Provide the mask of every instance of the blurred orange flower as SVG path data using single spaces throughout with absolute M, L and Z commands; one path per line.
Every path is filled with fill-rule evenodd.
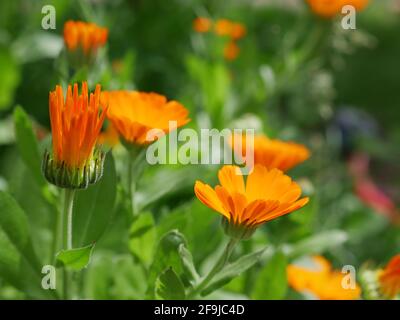
M 158 129 L 164 134 L 172 130 L 187 124 L 190 120 L 188 117 L 188 110 L 177 101 L 167 101 L 166 97 L 155 93 L 148 93 L 133 91 L 106 91 L 102 93 L 101 101 L 109 107 L 107 115 L 113 125 L 121 136 L 128 142 L 133 144 L 142 145 L 150 143 L 156 140 L 157 136 L 149 137 L 148 134 L 152 129 Z M 174 120 L 176 123 L 174 128 L 173 124 Z
M 86 82 L 82 82 L 82 86 L 81 93 L 78 92 L 78 85 L 74 84 L 73 91 L 69 85 L 65 101 L 61 86 L 56 86 L 56 89 L 49 94 L 49 106 L 52 135 L 53 155 L 56 163 L 65 165 L 72 168 L 81 168 L 89 162 L 92 156 L 96 142 L 104 120 L 107 108 L 100 112 L 100 96 L 101 92 L 100 85 L 97 85 L 94 93 L 88 94 L 88 87 Z
M 226 19 L 220 19 L 216 21 L 215 26 L 215 33 L 220 36 L 227 36 L 235 40 L 237 40 L 243 37 L 246 33 L 246 29 L 244 25 L 240 23 L 234 22 L 230 20 Z
M 283 171 L 286 171 L 301 163 L 310 157 L 310 152 L 306 146 L 292 142 L 287 142 L 279 140 L 272 140 L 263 135 L 257 135 L 254 139 L 254 146 L 249 148 L 249 152 L 254 152 L 254 164 L 260 164 L 270 169 L 277 168 Z M 231 143 L 235 151 L 245 157 L 247 148 L 246 143 L 246 136 L 233 136 Z M 235 143 L 235 139 L 242 139 L 242 143 Z M 240 148 L 241 146 L 241 150 L 236 150 Z
M 106 28 L 100 27 L 93 23 L 88 23 L 80 21 L 73 21 L 69 20 L 64 25 L 64 41 L 69 51 L 74 51 L 79 48 L 81 48 L 85 54 L 95 51 L 100 47 L 104 46 L 107 40 L 108 34 L 108 29 Z
M 228 37 L 229 41 L 225 45 L 223 51 L 223 55 L 225 59 L 230 61 L 234 60 L 238 57 L 240 50 L 238 46 L 236 41 L 245 36 L 246 32 L 247 32 L 246 28 L 243 24 L 226 19 L 220 19 L 215 22 L 214 26 L 214 30 L 215 34 L 219 36 Z M 208 32 L 212 25 L 212 21 L 207 18 L 198 17 L 193 22 L 193 27 L 195 31 L 200 32 Z
M 230 61 L 234 60 L 238 57 L 240 50 L 240 49 L 236 43 L 237 42 L 231 41 L 227 43 L 224 48 L 224 57 L 225 59 Z
M 220 36 L 229 36 L 231 35 L 232 25 L 231 21 L 227 19 L 220 19 L 216 21 L 215 26 L 215 33 Z
M 315 14 L 324 18 L 331 18 L 335 16 L 341 12 L 342 4 L 342 0 L 307 0 L 308 3 L 311 9 Z
M 243 24 L 239 23 L 233 23 L 231 27 L 230 37 L 231 35 L 232 39 L 237 40 L 245 36 L 246 32 L 246 28 Z
M 312 259 L 315 266 L 309 268 L 292 264 L 287 267 L 288 284 L 294 289 L 299 292 L 309 292 L 313 294 L 318 298 L 322 300 L 352 300 L 360 298 L 361 291 L 360 287 L 356 284 L 355 288 L 346 289 L 342 287 L 342 283 L 344 274 L 339 271 L 332 270 L 331 265 L 328 260 L 321 256 L 314 256 Z
M 351 5 L 355 7 L 357 11 L 361 11 L 362 10 L 368 5 L 369 1 L 370 0 L 342 0 L 343 3 L 342 6 L 349 5 Z
M 240 238 L 248 238 L 255 230 L 259 225 L 299 209 L 308 203 L 309 199 L 305 198 L 299 199 L 301 195 L 301 188 L 280 170 L 276 169 L 269 170 L 257 164 L 245 183 L 243 177 L 240 173 L 240 167 L 228 165 L 219 170 L 218 176 L 220 184 L 213 188 L 206 184 L 200 181 L 196 181 L 194 188 L 195 195 L 204 204 L 210 208 L 222 214 L 225 230 L 229 236 Z
M 392 258 L 385 268 L 379 272 L 379 279 L 381 290 L 384 294 L 390 298 L 394 298 L 398 294 L 400 293 L 400 253 Z
M 341 13 L 342 9 L 345 5 L 351 5 L 355 7 L 359 11 L 365 8 L 369 1 L 367 0 L 307 0 L 308 3 L 311 9 L 315 14 L 320 16 L 324 18 L 331 18 Z
M 204 33 L 209 31 L 210 30 L 212 26 L 212 22 L 210 19 L 203 17 L 197 17 L 197 18 L 193 20 L 193 28 L 196 32 L 200 33 Z

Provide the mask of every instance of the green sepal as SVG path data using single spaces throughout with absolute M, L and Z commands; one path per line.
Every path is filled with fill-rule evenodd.
M 42 171 L 47 181 L 61 188 L 78 189 L 85 189 L 90 185 L 94 184 L 102 178 L 104 163 L 106 153 L 98 149 L 96 149 L 92 157 L 81 167 L 73 168 L 67 166 L 65 162 L 57 162 L 49 152 L 45 151 L 42 163 Z
M 246 240 L 250 238 L 256 230 L 257 226 L 247 226 L 246 224 L 242 223 L 241 224 L 237 223 L 232 220 L 233 219 L 229 220 L 225 217 L 222 217 L 221 224 L 223 228 L 226 235 L 232 238 L 233 238 L 241 240 Z

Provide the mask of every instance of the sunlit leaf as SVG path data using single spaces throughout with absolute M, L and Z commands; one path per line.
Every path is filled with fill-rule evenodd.
M 79 248 L 75 248 L 68 250 L 63 250 L 58 253 L 56 257 L 57 258 L 57 262 L 60 266 L 64 266 L 68 269 L 78 271 L 86 268 L 90 261 L 92 253 L 94 247 L 94 243 L 85 247 Z

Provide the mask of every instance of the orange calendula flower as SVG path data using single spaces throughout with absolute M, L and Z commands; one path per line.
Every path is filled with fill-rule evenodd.
M 177 101 L 167 101 L 167 97 L 154 93 L 147 93 L 132 91 L 104 91 L 101 98 L 109 107 L 107 115 L 113 125 L 121 136 L 129 143 L 139 145 L 143 145 L 148 144 L 156 140 L 161 135 L 184 125 L 191 121 L 188 117 L 188 110 Z M 151 134 L 157 131 L 155 135 Z
M 360 11 L 366 7 L 369 1 L 367 0 L 307 0 L 308 3 L 311 9 L 315 14 L 324 18 L 332 18 L 337 15 L 341 14 L 343 7 L 347 5 L 353 5 L 357 11 Z
M 222 36 L 227 36 L 233 39 L 233 40 L 237 40 L 243 37 L 246 33 L 246 28 L 243 24 L 231 21 L 232 20 L 224 19 L 220 19 L 216 21 L 214 30 L 217 35 Z
M 335 16 L 340 13 L 343 5 L 341 0 L 307 0 L 308 3 L 311 9 L 315 14 L 324 18 L 331 18 Z
M 245 36 L 246 32 L 246 28 L 243 24 L 239 23 L 233 23 L 231 27 L 230 37 L 231 35 L 232 39 L 237 40 Z
M 301 188 L 280 170 L 276 169 L 269 170 L 263 166 L 257 165 L 247 179 L 246 184 L 240 172 L 240 167 L 228 165 L 222 168 L 218 174 L 220 185 L 217 185 L 214 189 L 200 181 L 196 181 L 194 188 L 195 195 L 204 204 L 210 208 L 220 213 L 223 217 L 223 225 L 226 233 L 230 236 L 236 238 L 245 239 L 250 237 L 258 226 L 266 222 L 287 214 L 299 209 L 308 203 L 309 199 L 305 198 L 299 199 L 301 195 Z
M 238 57 L 240 50 L 240 49 L 237 44 L 233 41 L 231 41 L 225 45 L 224 50 L 224 57 L 225 59 L 230 61 L 234 60 Z
M 287 269 L 288 283 L 293 289 L 299 292 L 310 293 L 322 300 L 352 300 L 360 298 L 361 290 L 360 288 L 356 283 L 354 288 L 344 288 L 342 284 L 345 274 L 339 271 L 333 270 L 328 260 L 321 256 L 315 256 L 311 258 L 313 262 L 311 266 L 302 266 L 293 264 L 288 266 Z
M 193 28 L 196 32 L 200 33 L 204 33 L 208 32 L 211 28 L 212 26 L 212 22 L 210 19 L 203 17 L 197 17 L 197 18 L 193 20 Z
M 378 275 L 381 290 L 387 297 L 391 298 L 395 298 L 400 292 L 400 253 L 392 258 L 385 268 L 379 272 L 379 277 Z
M 270 139 L 263 135 L 258 135 L 254 137 L 254 146 L 248 148 L 254 155 L 254 164 L 260 164 L 268 168 L 277 168 L 283 171 L 286 171 L 301 163 L 310 157 L 310 151 L 304 145 L 291 142 Z M 232 138 L 232 144 L 236 152 L 246 158 L 246 140 L 245 136 L 237 136 Z M 241 143 L 236 144 L 234 139 L 242 139 Z
M 349 5 L 350 5 L 354 6 L 357 11 L 361 11 L 362 10 L 368 5 L 369 1 L 370 0 L 342 0 L 342 6 Z
M 80 21 L 70 21 L 65 22 L 64 29 L 64 41 L 69 51 L 74 51 L 79 48 L 83 50 L 86 55 L 91 51 L 96 51 L 100 47 L 104 46 L 107 40 L 108 34 L 108 29 L 106 28 L 100 27 L 93 23 L 88 23 Z
M 85 188 L 90 184 L 94 183 L 101 177 L 104 158 L 104 153 L 94 148 L 106 114 L 106 107 L 101 113 L 99 104 L 101 91 L 98 84 L 94 93 L 88 93 L 87 83 L 83 81 L 81 93 L 78 92 L 78 85 L 74 84 L 73 90 L 69 85 L 65 100 L 61 86 L 56 86 L 56 89 L 49 94 L 49 107 L 52 136 L 52 141 L 53 149 L 51 154 L 46 153 L 43 163 L 43 171 L 48 181 L 58 186 L 68 188 Z
M 230 20 L 226 19 L 220 19 L 216 21 L 215 26 L 215 33 L 220 36 L 229 36 L 231 35 L 232 27 L 232 23 Z

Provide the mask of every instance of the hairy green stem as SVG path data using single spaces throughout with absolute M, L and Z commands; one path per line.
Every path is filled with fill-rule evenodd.
M 200 281 L 198 285 L 194 287 L 192 291 L 189 293 L 188 298 L 191 299 L 195 298 L 201 291 L 207 287 L 207 286 L 218 272 L 221 271 L 228 261 L 235 247 L 239 240 L 232 237 L 226 246 L 222 254 L 217 261 L 213 267 L 205 277 Z
M 74 199 L 75 191 L 74 189 L 65 189 L 64 194 L 63 217 L 64 221 L 63 226 L 64 224 L 63 241 L 63 249 L 68 250 L 72 249 L 72 230 L 73 208 L 73 203 Z M 67 270 L 64 267 L 63 276 L 63 287 L 64 299 L 69 299 L 69 284 L 70 276 Z
M 133 152 L 129 152 L 128 157 L 128 167 L 127 169 L 128 173 L 127 182 L 127 188 L 129 200 L 129 208 L 132 215 L 133 216 L 135 216 L 136 212 L 135 207 L 135 199 L 136 183 L 133 178 L 133 172 L 134 160 L 135 160 Z
M 144 149 L 140 147 L 132 145 L 126 144 L 125 143 L 128 154 L 127 163 L 127 182 L 126 191 L 128 195 L 129 199 L 129 211 L 131 212 L 131 216 L 135 219 L 138 213 L 137 206 L 135 199 L 135 196 L 137 183 L 141 176 L 143 172 L 144 168 L 143 163 Z
M 57 263 L 56 262 L 56 255 L 59 250 L 61 250 L 63 241 L 63 211 L 61 210 L 57 210 L 56 215 L 54 226 L 53 235 L 53 240 L 51 250 L 51 257 L 53 260 L 53 264 Z
M 72 229 L 73 207 L 73 203 L 74 199 L 75 191 L 74 189 L 65 189 L 64 211 L 64 216 L 66 219 L 66 231 L 64 241 L 64 249 L 68 250 L 72 249 Z

